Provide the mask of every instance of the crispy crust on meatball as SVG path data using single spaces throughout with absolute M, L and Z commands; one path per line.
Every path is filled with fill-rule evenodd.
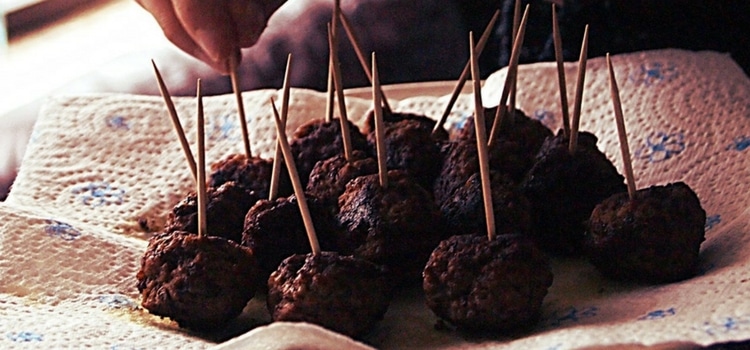
M 151 238 L 136 276 L 138 281 L 137 287 L 142 296 L 141 305 L 152 314 L 170 318 L 178 323 L 180 327 L 198 330 L 213 330 L 221 327 L 240 314 L 247 303 L 254 295 L 257 288 L 258 274 L 252 250 L 220 237 L 202 236 L 185 232 L 171 232 L 158 235 Z
M 310 322 L 352 337 L 362 336 L 372 329 L 383 317 L 390 303 L 391 295 L 389 284 L 383 268 L 368 261 L 331 252 L 321 252 L 320 254 L 294 255 L 284 260 L 268 280 L 268 294 L 267 303 L 269 311 L 275 321 L 293 321 Z
M 585 224 L 597 204 L 613 194 L 626 191 L 624 180 L 612 163 L 596 146 L 597 137 L 587 132 L 579 132 L 578 145 L 574 155 L 570 154 L 568 148 L 569 139 L 560 133 L 553 138 L 548 138 L 545 142 L 536 158 L 536 162 L 521 184 L 522 191 L 532 204 L 532 217 L 537 244 L 543 249 L 557 255 L 581 255 Z
M 590 260 L 605 276 L 620 280 L 631 280 L 650 283 L 661 283 L 672 282 L 692 277 L 698 268 L 700 246 L 705 238 L 705 226 L 706 214 L 696 194 L 683 181 L 663 186 L 655 186 L 637 191 L 631 201 L 627 193 L 618 193 L 602 201 L 592 212 L 585 238 L 585 248 Z
M 207 224 L 210 235 L 223 237 L 238 243 L 241 242 L 245 215 L 259 198 L 254 192 L 248 192 L 234 182 L 230 181 L 223 183 L 219 188 L 209 188 L 207 192 L 208 200 L 206 206 Z M 193 192 L 175 206 L 169 214 L 165 232 L 182 231 L 198 233 L 197 193 Z
M 518 235 L 498 235 L 491 241 L 485 236 L 470 234 L 451 237 L 441 242 L 432 253 L 423 273 L 423 287 L 428 307 L 438 316 L 452 323 L 459 329 L 470 331 L 513 332 L 526 329 L 534 325 L 538 319 L 543 301 L 552 283 L 553 277 L 547 256 L 526 237 Z

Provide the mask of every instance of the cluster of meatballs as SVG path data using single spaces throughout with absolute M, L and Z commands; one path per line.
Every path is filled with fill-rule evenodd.
M 234 154 L 212 165 L 207 200 L 208 236 L 197 236 L 197 205 L 194 193 L 173 207 L 165 231 L 151 238 L 137 277 L 143 307 L 154 314 L 174 319 L 181 327 L 204 331 L 219 328 L 240 314 L 248 301 L 259 291 L 267 293 L 267 306 L 273 320 L 312 322 L 353 337 L 363 337 L 384 317 L 391 299 L 404 288 L 421 285 L 427 306 L 438 316 L 462 330 L 504 334 L 533 327 L 541 313 L 542 303 L 553 280 L 550 256 L 586 256 L 607 278 L 664 284 L 694 275 L 706 216 L 696 195 L 684 182 L 648 188 L 629 199 L 623 177 L 596 146 L 596 136 L 582 131 L 575 153 L 568 152 L 568 136 L 552 131 L 517 110 L 514 118 L 504 120 L 490 153 L 491 189 L 497 237 L 487 240 L 475 135 L 471 120 L 462 130 L 433 132 L 435 121 L 420 115 L 393 113 L 384 116 L 388 187 L 380 185 L 372 115 L 368 115 L 364 133 L 350 124 L 353 153 L 345 159 L 339 121 L 313 120 L 296 131 L 290 143 L 323 253 L 311 254 L 296 196 L 290 192 L 289 178 L 282 178 L 278 197 L 268 199 L 271 161 Z

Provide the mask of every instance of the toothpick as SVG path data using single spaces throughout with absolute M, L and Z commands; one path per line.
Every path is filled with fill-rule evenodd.
M 580 119 L 582 100 L 587 58 L 588 38 L 589 25 L 585 26 L 583 41 L 579 58 L 576 90 L 573 114 L 571 124 L 571 131 L 569 141 L 569 152 L 571 155 L 575 153 L 577 146 L 577 142 Z
M 435 135 L 444 125 L 448 116 L 451 112 L 454 105 L 468 78 L 470 71 L 470 59 L 464 67 L 460 75 L 449 100 L 446 108 L 433 129 L 432 134 Z M 496 10 L 493 16 L 484 31 L 474 49 L 476 55 L 480 56 L 494 28 L 496 22 L 500 14 L 500 10 Z
M 387 155 L 387 151 L 385 147 L 385 140 L 383 116 L 381 103 L 379 75 L 376 58 L 376 55 L 373 51 L 372 56 L 372 68 L 373 82 L 372 86 L 373 104 L 374 119 L 375 123 L 376 141 L 379 175 L 379 180 L 381 187 L 386 188 L 388 187 L 387 166 L 386 159 Z
M 204 124 L 204 115 L 200 77 L 197 81 L 196 97 L 197 95 L 197 120 L 196 124 L 197 136 L 197 149 L 198 153 L 197 162 L 197 192 L 198 220 L 198 235 L 203 236 L 207 234 L 207 219 L 206 212 L 207 198 L 206 189 L 205 160 L 205 147 Z
M 609 74 L 611 99 L 612 98 L 621 150 L 627 183 L 629 197 L 633 200 L 636 190 L 636 186 L 629 149 L 622 108 L 616 79 L 609 53 L 607 53 L 606 58 Z
M 529 10 L 529 5 L 527 5 L 524 12 L 519 28 L 518 32 L 515 38 L 507 71 L 506 79 L 497 109 L 491 130 L 488 143 L 490 148 L 494 145 L 501 123 L 504 118 L 507 111 L 506 105 L 509 95 L 511 89 L 511 85 L 514 80 L 517 73 L 520 54 L 521 49 L 524 39 Z
M 341 74 L 338 57 L 337 49 L 335 44 L 331 26 L 329 23 L 328 28 L 329 53 L 333 61 L 333 78 L 338 101 L 340 126 L 342 134 L 342 139 L 345 159 L 348 161 L 352 159 L 352 145 L 350 137 L 350 132 L 345 103 L 345 99 L 343 89 L 343 84 L 341 78 Z
M 196 163 L 190 148 L 173 102 L 171 96 L 153 59 L 151 60 L 160 92 L 164 100 L 172 122 L 173 128 L 177 134 L 179 140 L 185 157 L 190 168 L 194 180 L 197 181 Z
M 510 113 L 509 118 L 512 125 L 515 120 L 516 108 L 517 82 L 517 73 L 512 82 L 510 94 L 509 99 L 509 109 Z M 512 37 L 515 38 L 517 34 L 519 26 L 520 16 L 521 0 L 516 0 L 514 7 L 513 25 L 512 32 Z
M 486 219 L 488 240 L 493 240 L 495 236 L 495 229 L 494 210 L 492 200 L 488 147 L 486 140 L 486 132 L 484 116 L 484 109 L 481 97 L 481 78 L 473 44 L 474 40 L 472 31 L 470 34 L 470 58 L 472 77 L 474 101 L 474 119 L 478 155 L 480 166 L 480 173 L 482 188 L 484 209 Z
M 280 179 L 282 157 L 283 157 L 282 151 L 280 147 L 280 144 L 277 140 L 275 147 L 275 153 L 272 168 L 271 180 L 269 188 L 269 200 L 274 200 L 278 195 L 278 190 Z M 287 64 L 286 66 L 282 91 L 282 97 L 281 120 L 284 127 L 286 127 L 287 121 L 288 109 L 290 90 L 289 79 L 292 55 L 288 54 Z
M 337 30 L 338 14 L 340 11 L 340 0 L 335 0 L 333 8 L 331 22 L 329 30 L 333 38 L 332 42 L 335 44 L 331 44 L 331 40 L 329 40 L 329 60 L 328 64 L 327 91 L 325 122 L 328 123 L 333 122 L 335 88 L 334 75 L 334 59 L 332 53 L 331 55 L 330 46 L 332 45 L 337 47 L 338 43 Z
M 568 104 L 566 83 L 563 56 L 562 42 L 556 11 L 556 6 L 553 2 L 552 7 L 553 35 L 555 54 L 558 76 L 560 95 L 560 100 L 562 111 L 563 137 L 569 137 L 570 133 L 570 120 Z
M 232 55 L 229 62 L 230 66 L 230 75 L 231 83 L 236 100 L 240 125 L 246 156 L 248 160 L 252 158 L 252 154 L 250 144 L 243 100 L 239 86 L 238 71 L 238 63 L 236 57 Z
M 327 90 L 326 108 L 324 122 L 329 123 L 333 121 L 334 105 L 334 100 L 335 92 L 333 71 L 334 71 L 333 57 L 329 55 L 328 75 Z
M 373 83 L 372 73 L 362 49 L 359 41 L 355 33 L 351 24 L 346 16 L 343 12 L 339 12 L 340 19 L 346 34 L 366 75 L 371 84 Z M 391 114 L 392 110 L 381 86 L 380 94 L 382 98 L 383 108 L 386 113 Z
M 319 255 L 321 250 L 315 230 L 310 212 L 302 185 L 300 181 L 299 177 L 290 146 L 286 136 L 285 129 L 279 115 L 272 97 L 271 104 L 273 110 L 277 133 L 277 137 L 283 153 L 285 161 L 292 183 L 295 195 L 297 199 L 300 211 L 309 241 L 311 246 L 312 255 Z

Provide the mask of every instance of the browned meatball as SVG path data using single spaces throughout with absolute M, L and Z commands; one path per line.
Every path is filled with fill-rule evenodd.
M 661 283 L 677 281 L 688 278 L 694 275 L 698 266 L 700 245 L 704 240 L 706 214 L 696 194 L 683 181 L 663 186 L 655 186 L 636 191 L 632 201 L 626 193 L 618 193 L 602 201 L 592 212 L 585 238 L 585 248 L 590 260 L 605 276 L 619 280 L 631 280 L 650 283 Z
M 512 141 L 517 143 L 527 156 L 534 157 L 546 139 L 553 136 L 553 132 L 540 122 L 527 116 L 520 109 L 515 109 L 515 115 L 512 119 L 510 114 L 507 114 L 500 125 L 496 136 L 499 140 L 503 139 Z M 476 135 L 473 117 L 469 118 L 463 126 L 454 133 L 453 138 L 458 139 L 476 140 Z M 485 122 L 488 139 L 495 117 L 497 107 L 485 108 Z
M 445 201 L 454 197 L 454 192 L 463 186 L 472 175 L 479 172 L 479 165 L 476 141 L 472 140 L 459 140 L 445 143 L 442 148 L 444 156 L 442 166 L 434 183 L 433 192 L 436 201 L 440 206 Z M 489 157 L 490 169 L 504 174 L 515 182 L 520 182 L 533 163 L 533 159 L 523 155 L 518 143 L 501 139 L 489 150 Z
M 491 189 L 495 223 L 497 234 L 505 234 L 518 233 L 531 234 L 532 225 L 529 201 L 520 192 L 510 178 L 500 172 L 491 172 Z M 475 173 L 465 182 L 464 186 L 457 189 L 452 197 L 442 203 L 440 209 L 452 233 L 457 235 L 486 231 L 486 221 L 480 173 Z
M 351 337 L 359 337 L 366 334 L 382 319 L 389 305 L 391 298 L 390 288 L 383 268 L 368 261 L 332 252 L 321 252 L 320 254 L 294 255 L 284 260 L 268 280 L 268 290 L 267 307 L 274 321 L 289 321 L 310 322 Z
M 245 154 L 230 154 L 229 156 L 211 165 L 211 170 L 207 184 L 210 187 L 218 187 L 224 183 L 231 181 L 250 192 L 255 192 L 260 198 L 268 198 L 272 171 L 273 161 L 255 157 L 248 159 Z M 284 196 L 291 194 L 292 192 L 291 182 L 282 164 L 282 168 L 279 186 L 279 195 Z
M 553 280 L 553 276 L 547 256 L 532 243 L 527 237 L 519 235 L 500 235 L 490 242 L 486 235 L 469 234 L 452 237 L 441 242 L 431 255 L 424 270 L 423 288 L 428 307 L 439 317 L 453 324 L 459 329 L 469 331 L 487 331 L 497 335 L 498 332 L 507 333 L 526 329 L 534 325 L 538 319 L 543 301 Z
M 275 200 L 260 200 L 246 213 L 242 235 L 242 245 L 249 247 L 255 252 L 255 256 L 264 279 L 279 266 L 282 260 L 294 254 L 304 254 L 311 251 L 310 245 L 296 196 L 282 197 Z M 319 243 L 324 250 L 335 250 L 333 233 L 336 229 L 335 222 L 327 207 L 318 202 L 316 198 L 307 195 L 307 203 L 311 213 Z
M 520 186 L 522 191 L 532 204 L 532 218 L 534 225 L 534 235 L 541 248 L 549 252 L 560 255 L 582 255 L 582 244 L 585 224 L 597 204 L 613 194 L 626 191 L 624 179 L 611 162 L 596 146 L 597 138 L 592 133 L 580 132 L 578 139 L 578 144 L 575 154 L 571 155 L 568 150 L 568 138 L 559 134 L 552 138 L 548 138 L 540 150 L 535 163 Z
M 410 113 L 398 112 L 387 113 L 386 111 L 383 111 L 383 121 L 386 125 L 399 122 L 405 120 L 410 120 L 421 128 L 432 132 L 437 122 L 429 117 L 422 115 Z M 374 117 L 374 112 L 370 111 L 366 117 L 364 130 L 364 134 L 370 137 L 371 133 L 374 137 L 375 130 Z M 444 128 L 438 130 L 433 137 L 434 140 L 438 142 L 447 141 L 449 137 L 448 133 Z
M 294 133 L 290 145 L 298 173 L 303 186 L 306 185 L 314 165 L 318 162 L 344 153 L 343 141 L 341 131 L 341 123 L 337 118 L 330 122 L 326 122 L 322 120 L 313 120 L 299 127 Z M 368 153 L 369 147 L 365 137 L 356 126 L 352 122 L 348 121 L 352 146 L 353 150 L 360 150 Z
M 248 192 L 232 181 L 223 183 L 219 188 L 209 188 L 207 192 L 206 217 L 210 235 L 223 237 L 238 243 L 241 241 L 245 215 L 259 198 L 254 192 Z M 193 191 L 188 196 L 176 205 L 169 214 L 165 232 L 182 231 L 198 233 L 197 195 Z
M 414 284 L 420 280 L 421 271 L 431 251 L 445 235 L 444 221 L 438 208 L 427 191 L 417 184 L 405 172 L 393 170 L 388 172 L 388 188 L 383 188 L 379 182 L 379 176 L 375 174 L 358 177 L 348 183 L 345 191 L 339 198 L 340 209 L 337 218 L 343 230 L 339 242 L 340 251 L 387 267 L 396 283 Z
M 152 314 L 172 319 L 182 327 L 197 330 L 213 330 L 221 327 L 239 315 L 256 292 L 258 280 L 258 274 L 252 250 L 220 237 L 202 236 L 185 232 L 171 232 L 158 235 L 151 238 L 136 276 L 138 281 L 137 287 L 142 297 L 141 305 Z
M 352 153 L 352 158 L 348 162 L 343 155 L 339 155 L 317 162 L 310 175 L 306 188 L 306 192 L 314 196 L 324 203 L 329 203 L 335 208 L 334 213 L 338 211 L 338 197 L 344 192 L 346 184 L 351 180 L 357 177 L 364 175 L 374 174 L 378 172 L 378 165 L 376 159 L 368 156 L 362 151 L 356 150 Z

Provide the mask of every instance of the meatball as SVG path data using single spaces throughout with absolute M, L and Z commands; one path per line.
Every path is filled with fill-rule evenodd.
M 255 256 L 264 279 L 279 266 L 282 260 L 294 254 L 303 254 L 311 251 L 310 245 L 296 196 L 292 195 L 271 200 L 260 200 L 251 208 L 246 213 L 242 235 L 242 245 L 250 248 L 255 252 Z M 310 210 L 317 236 L 322 249 L 327 250 L 335 250 L 333 234 L 336 228 L 334 219 L 326 207 L 319 203 L 315 197 L 306 196 L 308 206 Z
M 388 174 L 388 188 L 380 186 L 378 174 L 362 176 L 354 179 L 347 184 L 345 192 L 339 197 L 339 211 L 337 219 L 343 230 L 338 241 L 342 253 L 371 261 L 387 267 L 396 283 L 412 284 L 419 281 L 422 269 L 430 253 L 442 238 L 446 237 L 444 221 L 437 205 L 433 202 L 429 193 L 416 183 L 403 171 L 391 170 Z
M 442 150 L 444 155 L 442 166 L 434 182 L 433 193 L 436 202 L 440 205 L 454 197 L 454 192 L 465 184 L 471 176 L 479 171 L 478 153 L 475 140 L 459 140 L 452 142 L 445 143 Z M 500 139 L 489 151 L 489 157 L 490 169 L 507 175 L 513 182 L 517 183 L 521 181 L 533 163 L 533 159 L 523 156 L 518 143 Z
M 627 193 L 618 193 L 606 199 L 595 207 L 588 222 L 588 229 L 585 239 L 585 250 L 591 261 L 605 276 L 619 280 L 630 280 L 649 283 L 661 283 L 672 282 L 688 278 L 694 275 L 698 267 L 700 246 L 704 239 L 706 214 L 696 194 L 683 181 L 663 186 L 655 186 L 636 191 L 632 200 Z
M 294 255 L 284 260 L 268 279 L 268 290 L 267 307 L 274 321 L 289 321 L 310 322 L 351 337 L 359 337 L 366 334 L 382 319 L 388 308 L 391 298 L 390 288 L 383 267 L 364 260 L 331 252 L 321 252 L 320 254 Z
M 521 189 L 531 203 L 535 239 L 542 249 L 557 255 L 569 256 L 582 254 L 582 246 L 585 224 L 597 204 L 613 194 L 626 191 L 624 179 L 611 162 L 596 146 L 597 138 L 591 133 L 579 132 L 577 150 L 572 156 L 568 151 L 568 139 L 560 133 L 554 137 L 546 140 L 539 153 L 534 164 L 521 185 Z
M 540 122 L 525 115 L 523 111 L 515 108 L 515 115 L 512 119 L 510 114 L 506 114 L 499 127 L 496 137 L 496 141 L 505 139 L 517 143 L 525 156 L 533 158 L 536 154 L 544 142 L 546 138 L 553 136 L 553 132 Z M 469 118 L 462 128 L 458 129 L 453 136 L 454 139 L 459 139 L 476 140 L 476 135 L 473 118 Z M 485 122 L 488 139 L 497 111 L 497 107 L 485 108 Z
M 141 261 L 141 266 L 136 276 L 138 282 L 137 287 L 142 297 L 141 305 L 155 315 L 169 318 L 177 322 L 180 327 L 196 330 L 205 331 L 218 329 L 239 315 L 248 302 L 255 294 L 258 284 L 258 272 L 252 250 L 224 238 L 212 236 L 202 236 L 185 232 L 171 232 L 153 236 Z
M 532 229 L 532 225 L 530 209 L 530 204 L 523 194 L 518 191 L 515 185 L 505 174 L 492 171 L 491 176 L 491 189 L 496 230 L 496 234 L 524 233 L 529 234 Z M 482 232 L 486 227 L 486 221 L 480 173 L 475 173 L 466 181 L 464 185 L 456 190 L 453 196 L 444 202 L 440 207 L 443 216 L 454 234 L 468 234 L 474 232 Z
M 259 198 L 254 192 L 248 192 L 231 181 L 223 184 L 216 188 L 208 188 L 206 208 L 207 225 L 210 229 L 208 233 L 213 236 L 220 236 L 238 243 L 241 241 L 245 216 L 247 212 Z M 193 192 L 175 206 L 169 214 L 165 232 L 184 231 L 198 234 L 198 221 L 197 198 L 196 193 Z
M 362 175 L 376 174 L 378 171 L 377 159 L 367 156 L 363 151 L 355 150 L 352 155 L 352 158 L 348 162 L 343 155 L 339 155 L 317 162 L 310 175 L 306 188 L 306 193 L 316 197 L 323 203 L 332 205 L 334 208 L 334 212 L 338 212 L 338 197 L 344 192 L 346 184 L 351 180 Z
M 301 182 L 303 186 L 306 186 L 310 173 L 317 162 L 344 153 L 344 149 L 340 121 L 336 119 L 330 122 L 326 122 L 322 120 L 314 120 L 300 126 L 294 133 L 290 145 Z M 365 137 L 354 124 L 348 121 L 352 146 L 353 150 L 359 150 L 367 152 L 369 147 Z
M 383 121 L 386 125 L 403 121 L 404 120 L 409 120 L 413 121 L 413 124 L 419 125 L 419 128 L 431 131 L 432 132 L 437 122 L 434 120 L 426 116 L 417 114 L 400 112 L 393 112 L 389 113 L 383 110 Z M 374 112 L 370 111 L 365 120 L 365 126 L 364 133 L 367 135 L 375 135 L 375 125 Z M 448 133 L 445 129 L 441 128 L 433 136 L 434 140 L 438 142 L 447 141 L 449 137 Z
M 424 269 L 423 286 L 427 305 L 437 316 L 451 323 L 461 330 L 476 332 L 509 333 L 527 329 L 534 325 L 540 316 L 543 301 L 553 280 L 549 259 L 530 239 L 521 235 L 499 235 L 490 241 L 486 235 L 469 234 L 454 236 L 441 242 L 431 255 Z
M 207 183 L 208 187 L 220 187 L 223 183 L 231 181 L 236 183 L 240 187 L 250 192 L 255 192 L 260 198 L 268 198 L 273 165 L 273 161 L 255 157 L 249 158 L 244 154 L 231 154 L 225 158 L 211 165 L 211 172 L 209 175 Z M 279 186 L 279 195 L 286 196 L 292 193 L 292 189 L 291 182 L 286 172 L 282 168 Z

